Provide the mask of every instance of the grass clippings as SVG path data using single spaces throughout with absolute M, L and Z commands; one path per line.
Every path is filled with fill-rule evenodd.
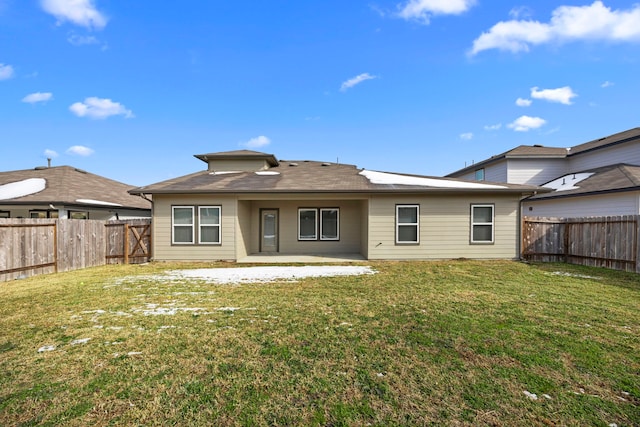
M 513 262 L 452 261 L 448 262 L 364 262 L 375 274 L 318 277 L 276 278 L 274 282 L 213 283 L 200 277 L 190 277 L 186 269 L 231 268 L 230 264 L 152 264 L 141 266 L 108 266 L 0 283 L 0 425 L 196 425 L 244 426 L 267 425 L 333 426 L 446 425 L 640 425 L 640 275 L 558 264 L 532 265 Z

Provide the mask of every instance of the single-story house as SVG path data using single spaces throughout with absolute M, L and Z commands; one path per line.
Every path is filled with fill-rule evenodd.
M 373 171 L 346 164 L 312 161 L 283 161 L 270 154 L 247 150 L 195 155 L 208 165 L 207 170 L 130 190 L 130 194 L 153 197 L 153 259 L 162 261 L 179 260 L 239 260 L 253 254 L 284 255 L 356 254 L 363 259 L 448 259 L 461 257 L 483 259 L 514 259 L 519 257 L 519 211 L 521 199 L 545 190 L 536 186 L 471 182 L 462 180 Z
M 0 172 L 0 218 L 59 218 L 105 220 L 151 218 L 151 201 L 128 193 L 133 186 L 90 173 L 70 166 L 58 166 L 54 167 L 37 167 L 33 169 Z
M 566 174 L 542 185 L 551 188 L 552 192 L 542 193 L 529 197 L 523 201 L 523 214 L 527 216 L 548 217 L 565 217 L 636 215 L 640 215 L 640 166 L 625 164 L 617 164 Z

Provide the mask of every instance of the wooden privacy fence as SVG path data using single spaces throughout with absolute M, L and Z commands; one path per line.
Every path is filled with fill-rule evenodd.
M 127 263 L 139 263 L 149 261 L 151 257 L 151 219 L 111 221 L 61 219 L 0 219 L 0 281 L 4 281 L 41 274 L 67 271 L 106 264 Z
M 640 259 L 638 258 L 640 216 L 636 215 L 620 216 L 577 218 L 552 218 L 524 217 L 522 229 L 522 258 L 530 261 L 553 262 L 564 262 L 568 263 L 609 268 L 640 273 Z

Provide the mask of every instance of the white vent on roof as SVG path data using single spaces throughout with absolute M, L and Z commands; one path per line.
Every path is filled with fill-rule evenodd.
M 280 175 L 280 173 L 275 171 L 258 171 L 254 173 L 257 175 L 266 176 Z

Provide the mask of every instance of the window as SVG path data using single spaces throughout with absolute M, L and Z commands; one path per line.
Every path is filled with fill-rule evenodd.
M 335 208 L 324 208 L 320 210 L 320 240 L 339 240 L 339 209 Z
M 30 218 L 38 219 L 51 218 L 58 218 L 59 214 L 57 210 L 32 210 L 28 213 L 30 214 Z
M 10 211 L 0 211 L 0 218 L 10 218 Z
M 493 243 L 494 239 L 494 205 L 471 205 L 471 243 Z
M 201 206 L 199 209 L 199 243 L 204 244 L 221 244 L 220 235 L 220 218 L 221 206 Z
M 177 244 L 194 244 L 194 225 L 195 221 L 194 214 L 194 207 L 190 206 L 172 206 L 172 243 Z
M 90 217 L 89 216 L 88 212 L 76 211 L 68 211 L 68 218 L 73 219 L 87 219 Z
M 319 240 L 334 241 L 339 240 L 339 208 L 300 208 L 298 211 L 298 240 Z
M 405 243 L 415 244 L 419 243 L 419 205 L 396 205 L 396 243 L 399 244 L 407 244 Z
M 485 169 L 483 168 L 479 169 L 478 168 L 475 172 L 475 180 L 480 181 L 484 181 L 485 179 Z
M 298 223 L 298 240 L 317 240 L 317 209 L 301 208 L 298 211 L 299 220 Z

